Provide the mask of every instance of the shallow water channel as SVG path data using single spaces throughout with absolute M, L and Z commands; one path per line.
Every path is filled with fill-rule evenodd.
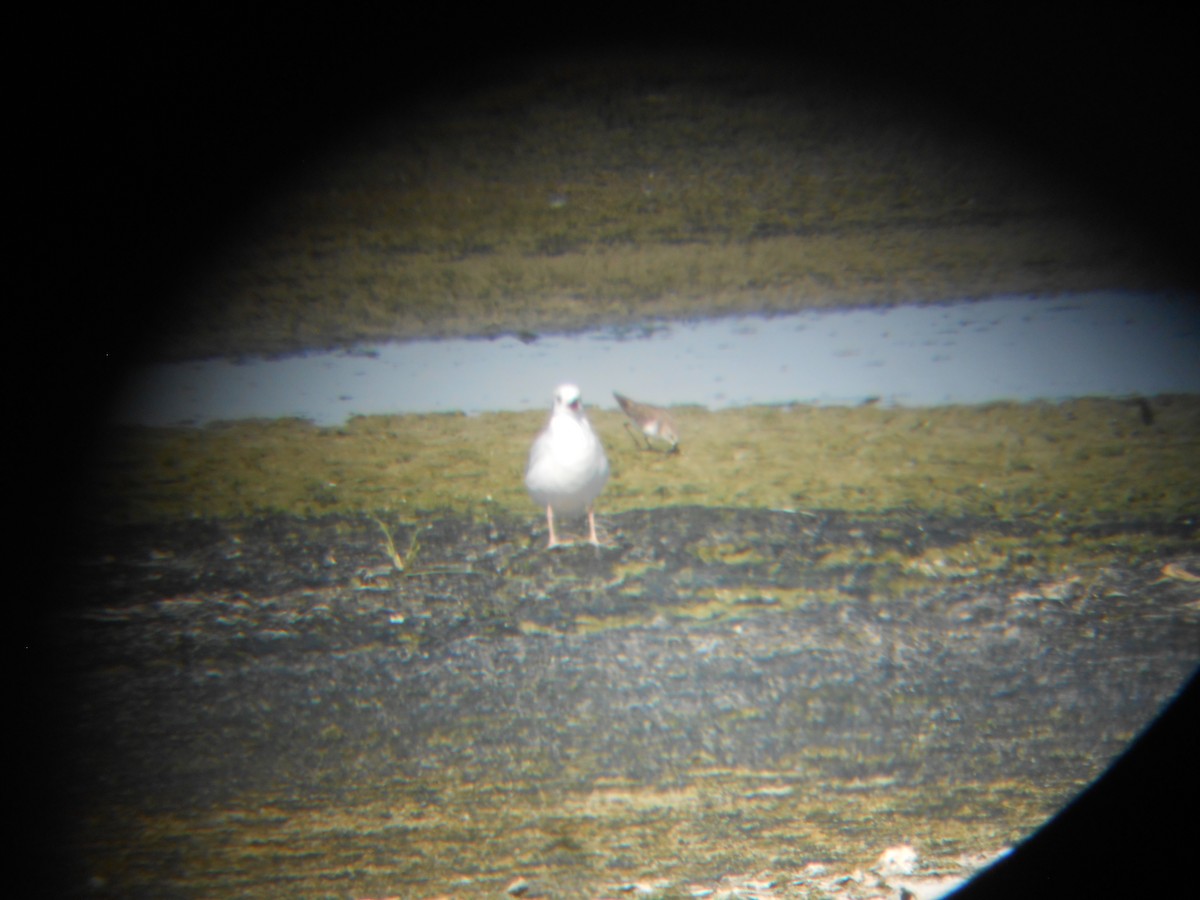
M 639 327 L 571 335 L 521 335 L 390 344 L 272 359 L 216 360 L 158 365 L 136 373 L 114 413 L 116 421 L 146 425 L 199 424 L 217 420 L 295 416 L 330 426 L 355 415 L 460 411 L 467 413 L 545 408 L 554 385 L 568 380 L 580 384 L 590 405 L 613 406 L 610 390 L 659 404 L 693 404 L 715 409 L 752 404 L 854 405 L 870 399 L 907 407 L 1106 395 L 1118 396 L 1200 392 L 1200 308 L 1194 298 L 1110 292 L 1068 295 L 1056 299 L 1009 297 L 969 303 L 725 318 L 690 322 L 651 322 Z

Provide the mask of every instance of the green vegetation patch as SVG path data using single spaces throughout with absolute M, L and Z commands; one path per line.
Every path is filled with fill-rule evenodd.
M 680 454 L 646 452 L 624 429 L 618 412 L 592 410 L 592 420 L 608 451 L 614 474 L 596 504 L 601 526 L 609 513 L 676 505 L 874 512 L 909 508 L 938 514 L 1081 524 L 1117 520 L 1168 520 L 1200 510 L 1200 397 L 1168 396 L 1151 399 L 1153 423 L 1144 423 L 1139 406 L 1120 400 L 1086 399 L 1064 402 L 918 408 L 753 407 L 713 412 L 689 406 L 672 411 L 683 436 Z M 201 428 L 114 429 L 95 461 L 90 513 L 107 523 L 243 516 L 277 511 L 300 515 L 377 513 L 404 519 L 445 509 L 482 519 L 511 514 L 536 522 L 541 515 L 522 485 L 526 455 L 545 418 L 543 412 L 354 418 L 345 427 L 321 428 L 301 420 L 230 422 Z M 933 572 L 998 563 L 1002 546 L 947 550 L 907 564 Z M 752 565 L 764 560 L 747 546 L 711 545 L 702 551 L 713 559 Z
M 154 342 L 154 352 L 179 358 L 343 346 L 362 341 L 520 331 L 559 331 L 643 320 L 835 306 L 927 302 L 1022 293 L 1043 294 L 1108 288 L 1147 289 L 1171 284 L 1151 253 L 1026 167 L 992 135 L 975 135 L 904 104 L 817 82 L 798 83 L 794 73 L 743 61 L 668 58 L 651 60 L 591 60 L 536 69 L 472 97 L 449 98 L 419 117 L 378 122 L 284 182 L 280 193 L 254 211 L 196 285 L 171 333 Z
M 918 787 L 877 786 L 773 771 L 697 769 L 671 784 L 656 786 L 599 780 L 591 786 L 520 780 L 500 790 L 450 778 L 427 778 L 419 787 L 399 781 L 363 785 L 334 798 L 313 794 L 283 806 L 248 795 L 241 803 L 187 813 L 130 816 L 94 868 L 95 878 L 131 894 L 161 886 L 159 855 L 171 854 L 190 863 L 173 874 L 173 887 L 205 895 L 277 896 L 282 882 L 291 897 L 326 897 L 333 886 L 351 896 L 416 896 L 497 897 L 520 876 L 560 896 L 609 896 L 616 886 L 663 898 L 693 896 L 688 887 L 737 873 L 779 883 L 780 896 L 805 897 L 804 885 L 791 886 L 807 863 L 819 863 L 845 871 L 872 866 L 885 842 L 917 844 L 926 860 L 951 862 L 962 854 L 993 851 L 1026 835 L 1080 786 L 1071 783 L 1035 792 L 1021 782 L 935 784 Z M 836 798 L 838 813 L 830 814 L 831 796 Z

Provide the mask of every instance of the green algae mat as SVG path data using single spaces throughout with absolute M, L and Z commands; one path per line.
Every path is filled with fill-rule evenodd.
M 1200 503 L 1200 402 L 1194 396 L 1164 397 L 1134 401 L 1087 399 L 1065 402 L 922 408 L 753 407 L 717 412 L 685 407 L 672 410 L 683 437 L 680 454 L 650 453 L 624 429 L 621 413 L 592 410 L 589 415 L 608 452 L 614 473 L 596 506 L 601 515 L 638 508 L 695 505 L 789 509 L 826 508 L 876 512 L 909 507 L 935 513 L 1085 522 L 1138 519 L 1169 519 L 1195 513 Z M 500 513 L 526 516 L 535 512 L 522 484 L 528 448 L 546 418 L 541 412 L 353 418 L 344 427 L 320 428 L 301 420 L 215 424 L 201 429 L 118 429 L 107 436 L 96 472 L 96 497 L 87 505 L 107 522 L 222 517 L 270 512 L 305 514 L 384 512 L 413 517 L 445 509 L 484 519 Z

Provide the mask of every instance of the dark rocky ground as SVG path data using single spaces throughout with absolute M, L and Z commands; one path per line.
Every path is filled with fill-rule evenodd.
M 69 840 L 75 888 L 91 896 L 279 896 L 377 896 L 491 896 L 521 878 L 527 895 L 600 896 L 615 886 L 688 897 L 688 886 L 756 872 L 782 897 L 820 887 L 796 874 L 816 862 L 851 872 L 896 843 L 914 842 L 929 872 L 1024 837 L 1104 768 L 1190 675 L 1200 643 L 1195 521 L 1111 524 L 1053 535 L 1071 553 L 1041 563 L 1046 533 L 1028 524 L 901 514 L 882 516 L 683 507 L 606 517 L 607 545 L 548 550 L 526 520 L 443 517 L 416 523 L 283 516 L 109 529 L 69 570 L 76 605 L 54 619 L 63 803 L 76 828 Z M 1006 547 L 1007 564 L 998 564 L 975 565 L 967 548 Z M 401 572 L 388 560 L 385 529 L 408 564 Z

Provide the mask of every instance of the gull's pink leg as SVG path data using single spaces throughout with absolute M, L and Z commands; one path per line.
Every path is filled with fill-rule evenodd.
M 547 506 L 547 517 L 549 532 L 549 536 L 548 549 L 557 545 L 558 541 L 555 532 L 553 515 L 551 506 Z
M 592 544 L 599 546 L 600 544 L 597 536 L 593 509 L 589 507 L 588 511 L 589 533 L 589 537 Z

